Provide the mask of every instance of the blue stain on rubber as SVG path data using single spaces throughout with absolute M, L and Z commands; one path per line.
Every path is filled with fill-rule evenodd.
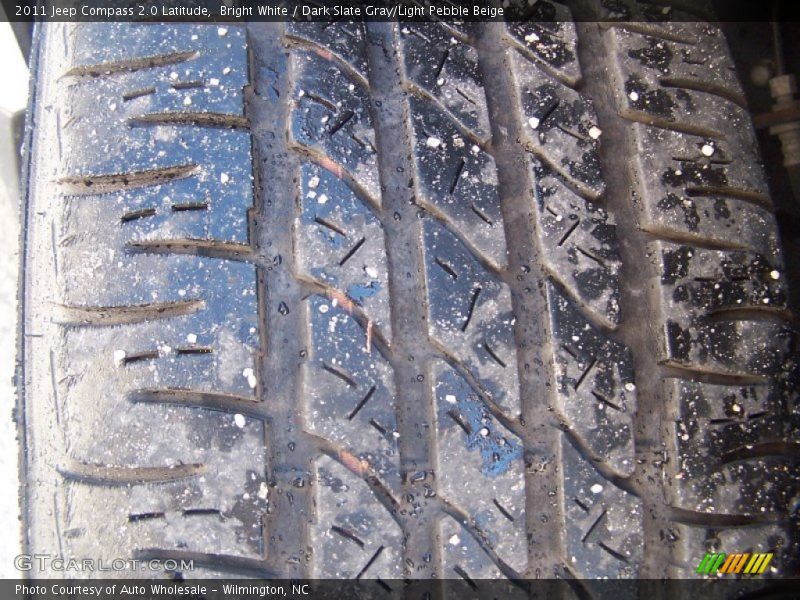
M 506 473 L 514 462 L 522 458 L 522 447 L 518 439 L 507 433 L 493 418 L 484 404 L 462 379 L 450 369 L 440 377 L 437 393 L 439 400 L 439 423 L 449 422 L 457 426 L 448 415 L 448 411 L 455 409 L 462 422 L 470 431 L 461 433 L 466 437 L 466 446 L 468 450 L 481 452 L 482 464 L 481 470 L 484 476 L 495 477 Z M 447 393 L 456 395 L 457 400 L 456 404 L 447 403 L 444 398 Z M 484 429 L 486 434 L 481 434 Z
M 353 284 L 347 287 L 346 293 L 348 297 L 361 307 L 365 299 L 374 296 L 380 289 L 380 282 L 376 281 L 373 281 L 368 284 Z
M 471 431 L 467 436 L 467 449 L 472 450 L 478 450 L 482 458 L 482 474 L 489 476 L 498 476 L 506 472 L 514 461 L 520 459 L 522 455 L 522 449 L 520 444 L 514 440 L 502 435 L 495 426 L 495 421 L 489 417 L 483 403 L 471 394 L 458 403 L 461 414 Z M 480 432 L 485 429 L 489 431 L 485 436 Z

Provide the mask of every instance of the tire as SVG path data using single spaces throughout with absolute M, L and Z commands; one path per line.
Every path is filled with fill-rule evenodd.
M 765 577 L 781 577 L 796 568 L 798 386 L 795 342 L 777 230 L 748 112 L 721 30 L 703 23 L 644 23 L 631 11 L 613 23 L 578 22 L 562 4 L 536 3 L 538 23 L 302 24 L 46 24 L 37 31 L 33 58 L 34 90 L 28 134 L 18 417 L 21 440 L 26 551 L 71 557 L 193 560 L 194 570 L 166 569 L 171 576 L 259 576 L 381 579 L 390 588 L 403 578 L 507 578 L 692 577 L 705 552 L 775 552 Z M 575 8 L 582 17 L 604 15 L 588 2 Z M 36 576 L 64 576 L 47 566 Z

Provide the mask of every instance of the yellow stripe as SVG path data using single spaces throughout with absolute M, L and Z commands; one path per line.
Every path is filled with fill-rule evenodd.
M 739 561 L 732 567 L 731 572 L 736 574 L 740 573 L 747 559 L 751 555 L 748 553 L 742 553 Z
M 729 572 L 729 569 L 735 561 L 739 558 L 739 554 L 729 554 L 726 560 L 718 571 L 724 574 Z
M 773 556 L 773 553 L 767 553 L 764 560 L 761 565 L 759 570 L 758 571 L 759 574 L 762 574 L 765 570 L 770 562 Z
M 753 566 L 758 559 L 759 555 L 758 553 L 754 553 L 751 558 L 744 571 L 745 575 L 750 573 Z
M 765 555 L 762 553 L 754 553 L 753 556 L 744 572 L 747 574 L 753 574 L 757 573 L 757 570 Z

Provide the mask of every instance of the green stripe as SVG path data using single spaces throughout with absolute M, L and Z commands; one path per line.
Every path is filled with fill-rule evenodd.
M 724 562 L 726 558 L 726 554 L 724 553 L 719 553 L 718 558 L 716 562 L 712 568 L 710 570 L 711 573 L 717 573 L 719 569 Z
M 696 573 L 701 574 L 706 572 L 707 564 L 713 555 L 707 552 L 704 557 L 696 569 Z

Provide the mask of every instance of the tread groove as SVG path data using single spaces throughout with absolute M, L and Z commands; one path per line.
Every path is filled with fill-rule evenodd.
M 54 321 L 60 324 L 76 326 L 111 326 L 146 322 L 156 319 L 162 319 L 179 317 L 193 314 L 206 309 L 206 301 L 199 299 L 171 302 L 118 306 L 77 306 L 55 305 L 54 310 Z
M 164 167 L 147 170 L 124 173 L 81 175 L 73 175 L 62 177 L 59 181 L 65 193 L 70 196 L 79 196 L 111 193 L 131 189 L 161 185 L 165 183 L 194 176 L 200 169 L 195 165 L 188 164 L 169 167 Z
M 260 419 L 264 417 L 262 405 L 255 400 L 247 397 L 224 393 L 172 388 L 165 389 L 139 389 L 128 394 L 128 400 L 133 403 L 145 403 L 166 404 L 196 408 L 201 408 L 231 414 L 241 414 Z
M 246 117 L 242 115 L 208 112 L 162 112 L 160 113 L 149 113 L 129 118 L 128 123 L 133 126 L 158 125 L 187 125 L 199 127 L 212 127 L 247 130 L 249 124 Z
M 195 477 L 205 473 L 205 464 L 178 464 L 171 466 L 130 467 L 99 465 L 71 461 L 67 466 L 59 466 L 57 470 L 65 480 L 95 485 L 114 486 L 125 486 L 164 483 Z
M 197 58 L 200 53 L 196 51 L 185 51 L 142 57 L 137 57 L 124 60 L 93 64 L 74 67 L 65 73 L 64 77 L 95 77 L 122 72 L 131 72 L 179 64 Z

